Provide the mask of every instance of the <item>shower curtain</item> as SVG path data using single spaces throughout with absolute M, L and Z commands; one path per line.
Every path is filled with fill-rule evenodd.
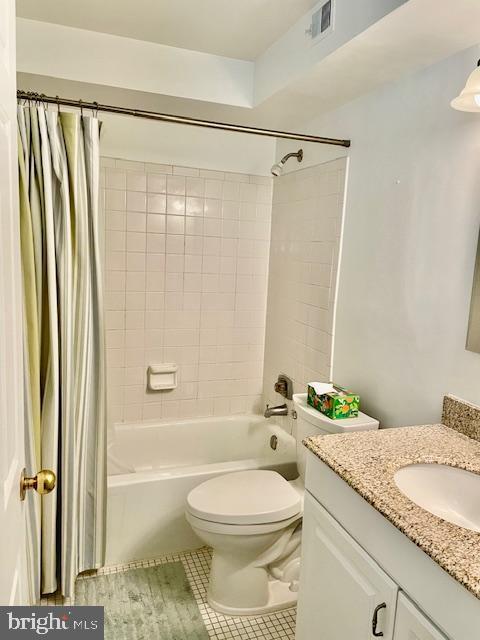
M 106 481 L 105 460 L 105 382 L 103 302 L 99 241 L 99 123 L 96 118 L 29 105 L 18 107 L 18 136 L 21 246 L 24 293 L 24 316 L 26 435 L 27 472 L 32 476 L 42 468 L 51 469 L 57 474 L 57 488 L 47 496 L 29 495 L 27 505 L 27 535 L 32 594 L 51 593 L 59 589 L 64 596 L 72 596 L 76 576 L 79 572 L 101 566 L 104 558 Z

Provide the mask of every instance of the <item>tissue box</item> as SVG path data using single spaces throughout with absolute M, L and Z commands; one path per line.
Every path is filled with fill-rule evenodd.
M 307 400 L 309 405 L 321 412 L 328 417 L 332 419 L 354 418 L 358 416 L 360 400 L 360 396 L 346 389 L 336 386 L 334 391 L 317 396 L 313 387 L 308 384 L 308 393 Z

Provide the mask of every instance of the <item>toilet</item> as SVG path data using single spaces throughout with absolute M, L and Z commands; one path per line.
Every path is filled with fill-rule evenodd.
M 229 615 L 258 615 L 294 606 L 296 602 L 300 567 L 300 548 L 306 454 L 302 441 L 309 436 L 377 429 L 380 423 L 362 412 L 355 418 L 332 420 L 307 404 L 307 394 L 295 394 L 293 400 L 297 418 L 294 422 L 296 434 L 298 478 L 289 482 L 277 472 L 270 470 L 252 470 L 235 472 L 213 478 L 195 487 L 187 497 L 186 518 L 199 538 L 213 549 L 213 553 L 207 597 L 209 605 L 218 612 Z

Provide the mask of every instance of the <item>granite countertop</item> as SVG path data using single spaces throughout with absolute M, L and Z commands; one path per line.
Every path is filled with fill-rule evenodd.
M 304 442 L 305 446 L 324 462 L 366 500 L 444 569 L 478 598 L 480 598 L 480 534 L 443 520 L 418 506 L 400 492 L 394 481 L 394 473 L 402 467 L 417 463 L 436 463 L 454 466 L 480 474 L 480 442 L 442 424 L 435 424 L 342 434 L 309 437 Z

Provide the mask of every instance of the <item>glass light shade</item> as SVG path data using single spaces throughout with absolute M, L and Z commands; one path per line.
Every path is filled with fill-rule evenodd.
M 459 96 L 452 100 L 451 105 L 456 110 L 471 112 L 480 112 L 480 67 L 477 67 L 470 75 L 464 88 L 461 92 Z

